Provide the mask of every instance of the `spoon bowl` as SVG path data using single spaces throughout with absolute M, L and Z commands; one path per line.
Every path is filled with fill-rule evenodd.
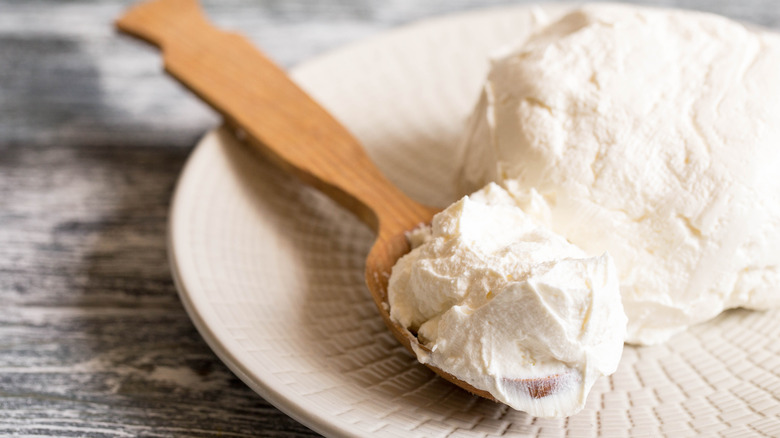
M 411 250 L 405 233 L 430 221 L 437 210 L 414 202 L 386 179 L 365 153 L 358 141 L 325 110 L 303 91 L 278 67 L 240 35 L 222 31 L 209 24 L 196 0 L 153 0 L 133 6 L 115 23 L 119 30 L 152 44 L 162 51 L 165 70 L 223 116 L 227 124 L 240 132 L 250 146 L 267 159 L 323 192 L 371 227 L 378 236 L 366 259 L 365 279 L 380 315 L 397 340 L 414 355 L 414 348 L 423 348 L 414 334 L 391 319 L 387 293 L 389 277 L 396 261 Z M 552 375 L 548 378 L 511 380 L 534 398 L 542 398 L 554 392 L 558 378 Z M 476 395 L 495 400 L 490 393 L 476 388 L 431 364 L 425 365 L 447 380 Z

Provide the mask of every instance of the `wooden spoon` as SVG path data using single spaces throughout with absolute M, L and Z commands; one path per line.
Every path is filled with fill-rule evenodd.
M 208 22 L 196 0 L 154 0 L 136 5 L 125 13 L 116 23 L 119 30 L 148 42 L 162 50 L 165 70 L 225 117 L 227 123 L 243 132 L 249 144 L 277 165 L 318 189 L 355 214 L 376 232 L 377 238 L 366 259 L 366 282 L 381 316 L 395 337 L 414 355 L 412 345 L 421 346 L 415 336 L 390 318 L 387 294 L 388 280 L 394 263 L 411 249 L 404 232 L 430 221 L 437 210 L 412 201 L 385 178 L 368 157 L 357 140 L 325 110 L 288 78 L 286 74 L 240 35 L 221 31 Z M 533 398 L 543 398 L 555 390 L 557 378 L 516 380 Z M 479 396 L 495 400 L 488 392 L 478 389 L 430 364 L 425 365 L 447 380 Z

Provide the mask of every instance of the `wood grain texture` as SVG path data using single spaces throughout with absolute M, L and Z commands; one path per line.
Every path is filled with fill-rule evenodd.
M 165 70 L 223 116 L 263 156 L 318 189 L 355 214 L 381 235 L 402 233 L 422 222 L 430 221 L 433 211 L 412 200 L 389 182 L 373 163 L 357 140 L 332 116 L 291 80 L 286 73 L 259 51 L 243 36 L 215 28 L 204 15 L 196 0 L 155 0 L 139 3 L 125 12 L 117 22 L 117 27 L 124 32 L 147 41 L 161 49 Z
M 180 305 L 167 266 L 165 246 L 167 211 L 175 179 L 196 139 L 219 122 L 217 116 L 162 73 L 159 58 L 150 48 L 115 34 L 111 23 L 131 2 L 118 0 L 24 1 L 0 0 L 0 305 L 0 435 L 17 436 L 310 436 L 314 434 L 258 397 L 224 367 L 199 337 Z M 498 0 L 409 1 L 327 0 L 312 2 L 304 0 L 213 0 L 205 2 L 206 11 L 221 26 L 239 30 L 286 68 L 319 53 L 411 21 L 445 13 L 509 3 Z M 780 11 L 775 0 L 670 0 L 645 3 L 705 10 L 773 28 L 780 28 Z

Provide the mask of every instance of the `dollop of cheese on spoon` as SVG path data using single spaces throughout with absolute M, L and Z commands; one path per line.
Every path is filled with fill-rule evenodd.
M 481 190 L 457 202 L 434 217 L 432 225 L 416 232 L 412 240 L 420 244 L 395 264 L 389 285 L 389 300 L 392 319 L 416 333 L 421 344 L 416 353 L 421 362 L 430 363 L 479 389 L 489 391 L 497 400 L 539 417 L 556 417 L 572 415 L 584 406 L 588 392 L 598 377 L 614 373 L 621 357 L 627 321 L 621 303 L 615 264 L 607 254 L 592 257 L 531 219 L 523 210 L 531 210 L 539 195 L 531 191 L 526 198 L 516 198 L 499 186 L 491 184 Z

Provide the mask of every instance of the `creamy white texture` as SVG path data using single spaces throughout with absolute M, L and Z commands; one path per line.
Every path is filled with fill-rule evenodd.
M 530 216 L 590 254 L 610 253 L 617 265 L 623 304 L 629 320 L 627 342 L 649 344 L 661 342 L 690 325 L 710 319 L 729 307 L 762 309 L 780 306 L 780 67 L 780 36 L 707 14 L 612 5 L 592 5 L 571 13 L 537 33 L 520 47 L 495 61 L 469 126 L 464 145 L 464 193 L 499 180 L 513 193 L 539 192 L 539 201 Z
M 428 236 L 424 239 L 417 233 L 416 240 L 425 242 L 398 261 L 390 278 L 389 301 L 392 319 L 417 333 L 422 348 L 417 348 L 418 358 L 425 363 L 431 363 L 516 409 L 544 417 L 572 415 L 583 408 L 588 391 L 599 376 L 612 374 L 617 368 L 622 352 L 626 321 L 621 304 L 616 270 L 610 256 L 588 257 L 583 251 L 536 223 L 523 210 L 533 211 L 540 198 L 532 191 L 525 196 L 514 197 L 497 185 L 490 184 L 478 192 L 453 204 L 435 217 Z

